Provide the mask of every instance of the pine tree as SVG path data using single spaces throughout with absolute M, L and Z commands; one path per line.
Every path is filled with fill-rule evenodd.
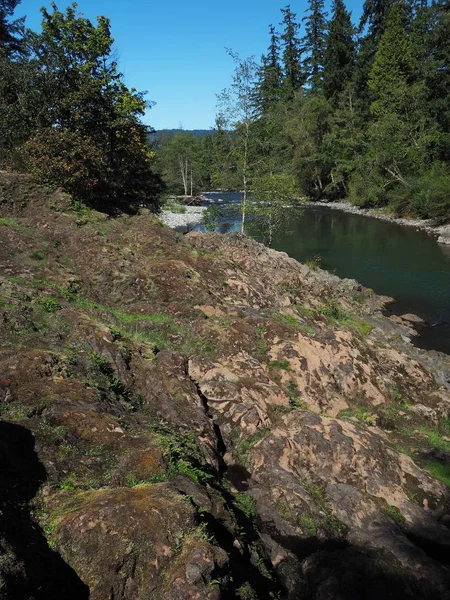
M 326 45 L 324 67 L 324 91 L 327 98 L 335 105 L 338 103 L 340 96 L 349 84 L 352 78 L 355 60 L 355 53 L 354 30 L 351 20 L 350 14 L 346 9 L 343 0 L 334 0 L 333 5 L 333 13 L 326 40 Z
M 300 40 L 297 36 L 301 26 L 296 22 L 296 14 L 292 12 L 289 5 L 281 10 L 283 17 L 281 24 L 284 28 L 281 38 L 283 46 L 283 65 L 284 77 L 283 86 L 285 99 L 291 99 L 295 93 L 303 84 L 305 79 L 301 66 L 301 51 Z
M 354 76 L 355 86 L 363 107 L 368 107 L 373 99 L 367 86 L 368 77 L 380 42 L 381 37 L 385 29 L 387 16 L 391 8 L 398 0 L 365 0 L 362 14 L 359 25 L 359 32 L 362 36 L 359 41 L 359 50 L 357 56 Z M 366 109 L 364 117 L 370 119 L 370 112 Z
M 9 54 L 20 50 L 20 41 L 17 36 L 20 34 L 24 23 L 24 18 L 13 21 L 10 20 L 16 8 L 21 0 L 0 0 L 0 50 Z
M 280 45 L 279 38 L 273 25 L 269 25 L 270 39 L 270 43 L 267 54 L 262 56 L 262 64 L 259 69 L 255 95 L 255 103 L 258 116 L 264 116 L 274 105 L 280 98 L 283 76 L 279 58 Z
M 402 2 L 392 8 L 388 17 L 385 31 L 381 38 L 379 46 L 370 72 L 368 84 L 369 88 L 374 94 L 374 100 L 370 108 L 375 117 L 382 117 L 388 113 L 399 112 L 406 108 L 405 103 L 408 97 L 409 85 L 413 75 L 413 59 L 411 39 L 407 33 L 408 19 L 408 6 Z
M 424 28 L 425 32 L 422 36 L 422 43 L 417 39 L 414 48 L 422 48 L 422 53 L 417 56 L 418 62 L 422 65 L 427 88 L 429 92 L 428 101 L 430 110 L 434 119 L 441 125 L 445 133 L 450 134 L 450 34 L 450 11 L 447 0 L 436 0 L 430 8 L 423 11 L 428 16 Z M 446 144 L 446 159 L 450 161 L 450 142 Z
M 367 26 L 367 37 L 373 40 L 376 46 L 385 30 L 387 16 L 397 0 L 365 0 L 359 26 L 359 31 L 362 32 Z
M 323 75 L 324 61 L 326 42 L 326 34 L 327 24 L 326 20 L 327 14 L 324 10 L 324 0 L 309 0 L 309 14 L 302 19 L 305 23 L 305 28 L 306 34 L 302 40 L 302 50 L 306 57 L 303 62 L 303 68 L 307 82 L 310 86 L 313 92 L 321 91 L 323 86 Z

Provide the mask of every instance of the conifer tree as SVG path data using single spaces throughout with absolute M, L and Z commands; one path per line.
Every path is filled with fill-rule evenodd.
M 342 92 L 349 84 L 352 78 L 355 60 L 355 54 L 354 29 L 351 21 L 351 17 L 344 4 L 343 0 L 334 0 L 332 18 L 330 22 L 326 41 L 326 45 L 324 67 L 324 91 L 326 96 L 332 103 L 336 105 Z
M 24 18 L 12 21 L 11 19 L 16 8 L 21 0 L 0 0 L 0 51 L 7 54 L 12 54 L 10 53 L 20 51 L 20 41 L 18 37 L 23 27 L 24 22 Z
M 304 83 L 304 76 L 301 65 L 301 51 L 300 40 L 297 36 L 301 26 L 296 22 L 296 15 L 288 5 L 281 10 L 283 17 L 281 24 L 284 28 L 283 32 L 281 36 L 283 51 L 282 57 L 283 59 L 284 82 L 283 80 L 284 95 L 286 99 L 292 99 L 295 93 Z
M 381 117 L 391 112 L 400 112 L 405 106 L 409 86 L 413 73 L 413 60 L 411 40 L 407 34 L 408 10 L 406 3 L 401 2 L 393 7 L 389 15 L 386 28 L 379 45 L 369 77 L 368 87 L 374 94 L 374 100 L 371 106 L 371 110 L 375 117 Z
M 301 20 L 305 21 L 305 28 L 306 34 L 302 40 L 303 45 L 302 50 L 306 57 L 303 61 L 303 68 L 307 81 L 313 92 L 321 91 L 323 86 L 323 74 L 326 39 L 327 22 L 326 21 L 327 14 L 324 10 L 324 0 L 309 0 L 309 14 Z
M 280 46 L 279 38 L 273 25 L 269 25 L 270 43 L 267 54 L 262 56 L 262 64 L 259 69 L 258 76 L 258 81 L 256 87 L 255 99 L 256 111 L 259 117 L 265 115 L 274 105 L 280 99 L 280 95 L 283 77 L 279 56 Z

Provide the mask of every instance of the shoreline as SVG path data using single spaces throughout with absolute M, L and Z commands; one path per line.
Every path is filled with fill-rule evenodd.
M 184 212 L 173 212 L 169 210 L 162 210 L 159 215 L 160 220 L 169 227 L 173 229 L 183 227 L 188 229 L 203 222 L 203 214 L 207 207 L 201 206 L 186 206 Z
M 311 202 L 306 203 L 311 206 L 319 206 L 328 208 L 345 212 L 387 221 L 401 225 L 412 227 L 423 230 L 436 238 L 437 243 L 445 245 L 450 245 L 450 224 L 439 226 L 433 226 L 433 219 L 418 219 L 398 217 L 388 214 L 382 212 L 383 209 L 369 208 L 362 208 L 343 201 L 329 202 L 321 201 Z

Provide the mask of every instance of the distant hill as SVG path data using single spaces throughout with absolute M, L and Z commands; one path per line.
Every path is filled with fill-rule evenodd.
M 166 139 L 172 137 L 178 133 L 182 132 L 191 134 L 202 138 L 213 133 L 213 129 L 196 129 L 192 130 L 176 129 L 162 129 L 160 130 L 156 130 L 150 134 L 150 139 L 152 142 L 157 140 Z

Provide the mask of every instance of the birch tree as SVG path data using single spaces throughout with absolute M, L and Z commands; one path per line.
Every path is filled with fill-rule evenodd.
M 249 188 L 251 180 L 252 162 L 252 155 L 254 151 L 254 142 L 252 136 L 252 127 L 254 107 L 254 93 L 258 67 L 253 55 L 243 59 L 236 53 L 229 49 L 227 51 L 235 65 L 232 84 L 218 96 L 218 107 L 219 111 L 218 120 L 226 124 L 227 128 L 234 131 L 234 149 L 236 156 L 236 162 L 242 184 L 242 194 L 241 209 L 242 215 L 241 232 L 244 233 Z

